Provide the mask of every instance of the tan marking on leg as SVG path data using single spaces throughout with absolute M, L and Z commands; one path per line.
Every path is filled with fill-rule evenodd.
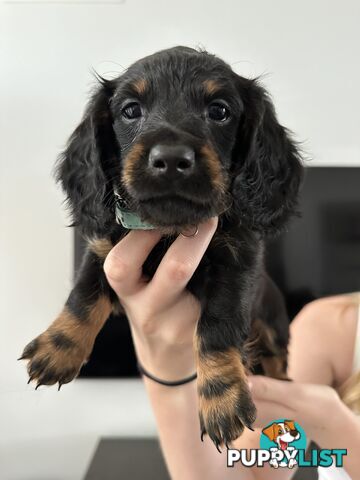
M 201 368 L 201 372 L 198 378 L 199 384 L 215 378 L 227 379 L 232 380 L 234 375 L 235 370 L 238 376 L 245 379 L 246 375 L 245 368 L 241 360 L 240 352 L 234 348 L 231 348 L 225 352 L 221 352 L 206 354 L 201 353 L 198 357 L 198 363 Z
M 246 381 L 245 370 L 238 352 L 234 352 L 229 352 L 208 356 L 204 359 L 200 361 L 200 367 L 198 371 L 198 384 L 199 388 L 203 385 L 211 383 L 218 380 L 228 383 L 234 383 L 221 394 L 206 398 L 200 395 L 199 401 L 199 405 L 202 411 L 205 421 L 211 418 L 215 415 L 231 415 L 234 411 L 239 398 L 238 392 L 241 387 Z
M 279 379 L 288 379 L 287 373 L 287 351 L 276 344 L 276 331 L 258 318 L 253 320 L 251 335 L 245 347 L 250 353 L 252 366 L 253 364 L 260 363 L 266 376 Z M 269 355 L 264 355 L 265 352 Z
M 55 320 L 49 328 L 56 327 L 61 327 L 61 329 L 68 327 L 74 327 L 77 331 L 79 326 L 88 329 L 88 327 L 97 326 L 102 325 L 111 312 L 111 304 L 109 299 L 106 295 L 101 295 L 93 304 L 88 307 L 88 312 L 85 320 L 80 320 L 70 312 L 66 306 L 64 308 L 62 312 L 59 317 Z
M 112 306 L 108 297 L 102 294 L 95 303 L 88 308 L 87 318 L 83 320 L 77 319 L 65 306 L 62 312 L 50 326 L 48 330 L 49 334 L 54 331 L 63 333 L 79 347 L 79 353 L 82 352 L 90 354 L 94 342 L 97 335 L 109 316 L 112 310 Z
M 38 336 L 36 340 L 37 346 L 34 352 L 25 358 L 29 359 L 28 370 L 31 380 L 36 380 L 41 384 L 51 385 L 58 382 L 60 384 L 67 383 L 77 376 L 82 366 L 88 358 L 92 350 L 95 339 L 97 335 L 111 313 L 112 307 L 109 298 L 102 294 L 94 304 L 89 307 L 86 321 L 77 319 L 65 306 L 61 313 L 45 332 Z M 62 348 L 56 345 L 53 340 L 55 334 L 61 334 L 70 341 L 66 348 Z
M 254 420 L 256 410 L 250 395 L 247 383 L 246 369 L 243 363 L 240 352 L 235 348 L 230 348 L 224 352 L 215 352 L 207 353 L 201 351 L 199 338 L 195 338 L 194 344 L 197 362 L 200 424 L 203 436 L 206 432 L 217 446 L 224 442 L 227 444 L 240 436 L 246 426 L 251 426 Z M 221 383 L 226 384 L 226 388 L 221 392 Z M 212 394 L 211 385 L 215 388 Z
M 123 182 L 127 187 L 131 187 L 133 176 L 137 163 L 143 154 L 144 152 L 144 146 L 139 143 L 134 145 L 126 156 L 124 160 L 124 164 L 122 178 Z
M 113 246 L 110 240 L 106 239 L 90 239 L 88 243 L 89 249 L 96 254 L 99 258 L 104 260 L 107 256 L 110 251 L 113 247 Z
M 266 376 L 278 379 L 288 380 L 288 377 L 286 373 L 286 366 L 287 362 L 286 355 L 281 356 L 267 357 L 262 357 L 261 364 L 264 370 Z

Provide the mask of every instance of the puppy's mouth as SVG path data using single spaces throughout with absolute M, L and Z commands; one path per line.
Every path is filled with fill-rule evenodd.
M 198 225 L 211 217 L 219 214 L 221 209 L 214 201 L 195 198 L 190 195 L 167 193 L 161 193 L 149 195 L 144 194 L 132 196 L 122 190 L 121 195 L 118 190 L 116 193 L 118 210 L 117 215 L 118 222 L 120 217 L 121 222 L 125 228 L 157 228 L 168 234 L 177 233 L 187 231 L 194 231 Z M 133 226 L 127 225 L 126 218 L 130 218 Z M 130 217 L 126 216 L 130 213 Z
M 156 227 L 180 229 L 198 225 L 212 216 L 217 214 L 215 206 L 210 202 L 199 201 L 193 198 L 177 195 L 165 195 L 161 196 L 150 197 L 137 201 L 136 211 L 142 220 L 155 226 Z

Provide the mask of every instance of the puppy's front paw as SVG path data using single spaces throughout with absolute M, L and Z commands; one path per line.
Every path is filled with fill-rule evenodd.
M 20 359 L 29 360 L 27 368 L 29 375 L 29 383 L 32 381 L 37 381 L 36 389 L 41 385 L 52 385 L 58 382 L 60 388 L 62 384 L 68 383 L 77 376 L 82 366 L 87 359 L 87 353 L 82 344 L 74 341 L 68 334 L 59 330 L 53 330 L 51 327 L 36 338 L 26 346 Z
M 49 328 L 26 346 L 20 359 L 29 360 L 28 366 L 29 382 L 37 380 L 37 387 L 41 385 L 52 385 L 58 382 L 60 388 L 62 384 L 68 383 L 77 376 L 82 366 L 87 360 L 92 350 L 96 336 L 111 313 L 112 306 L 108 296 L 102 295 L 92 304 L 82 308 L 83 315 L 77 316 L 66 306 Z
M 200 353 L 198 367 L 198 385 L 201 438 L 207 433 L 219 451 L 219 446 L 223 444 L 228 447 L 229 443 L 233 441 L 241 435 L 245 427 L 251 429 L 256 417 L 256 409 L 249 391 L 244 367 L 241 360 L 240 353 L 235 349 L 230 349 L 225 352 L 216 352 L 209 354 Z

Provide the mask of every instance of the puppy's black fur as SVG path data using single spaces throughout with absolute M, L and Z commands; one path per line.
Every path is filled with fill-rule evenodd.
M 169 245 L 169 238 L 216 215 L 220 216 L 218 230 L 187 288 L 201 301 L 202 313 L 197 327 L 195 345 L 197 364 L 201 431 L 208 434 L 217 446 L 227 444 L 239 436 L 245 426 L 250 428 L 255 418 L 255 408 L 247 387 L 246 372 L 251 368 L 280 378 L 285 376 L 288 323 L 282 298 L 263 270 L 264 239 L 280 231 L 295 210 L 302 173 L 300 154 L 288 131 L 278 123 L 271 100 L 258 81 L 240 77 L 222 60 L 206 52 L 177 46 L 140 60 L 114 81 L 102 79 L 88 106 L 82 121 L 73 134 L 58 163 L 57 176 L 66 193 L 74 222 L 89 241 L 89 248 L 77 281 L 61 314 L 49 328 L 25 349 L 23 357 L 29 359 L 30 378 L 41 384 L 67 383 L 75 376 L 90 353 L 95 338 L 117 301 L 105 278 L 102 265 L 108 251 L 127 231 L 115 221 L 115 192 L 119 193 L 125 205 L 143 220 L 163 230 L 164 236 L 145 262 L 144 271 L 151 276 Z M 255 347 L 259 356 L 254 360 Z

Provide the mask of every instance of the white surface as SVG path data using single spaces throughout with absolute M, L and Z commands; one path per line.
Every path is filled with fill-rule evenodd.
M 318 473 L 319 477 L 318 480 L 352 480 L 350 476 L 348 475 L 344 469 L 340 467 L 336 467 L 332 465 L 332 466 L 328 468 L 318 467 Z
M 0 395 L 0 419 L 1 431 L 0 454 L 0 480 L 78 480 L 82 478 L 87 468 L 100 436 L 154 436 L 156 433 L 154 421 L 146 400 L 144 389 L 141 380 L 78 380 L 62 388 L 59 393 L 56 388 L 43 387 L 36 391 L 30 386 L 26 386 L 27 379 L 24 372 L 16 373 L 15 379 L 9 380 L 7 376 L 5 387 L 3 380 Z M 9 367 L 13 359 L 8 359 Z
M 154 433 L 154 423 L 141 385 L 124 381 L 110 382 L 74 382 L 58 394 L 53 388 L 35 392 L 26 385 L 24 366 L 15 360 L 26 343 L 46 327 L 60 309 L 69 291 L 72 271 L 72 239 L 70 229 L 64 228 L 65 216 L 60 207 L 62 196 L 55 188 L 50 174 L 56 156 L 80 118 L 89 89 L 93 82 L 90 72 L 91 66 L 103 74 L 115 75 L 134 60 L 158 49 L 179 44 L 192 46 L 201 45 L 229 61 L 238 73 L 252 76 L 264 74 L 264 83 L 273 95 L 281 121 L 295 132 L 313 159 L 312 165 L 360 165 L 359 126 L 359 100 L 360 68 L 358 59 L 360 3 L 356 0 L 337 2 L 304 0 L 300 2 L 256 0 L 250 1 L 235 0 L 211 1 L 128 0 L 122 5 L 91 5 L 51 3 L 18 4 L 0 3 L 0 167 L 0 322 L 0 480 L 79 480 L 97 439 L 102 434 L 137 435 Z

